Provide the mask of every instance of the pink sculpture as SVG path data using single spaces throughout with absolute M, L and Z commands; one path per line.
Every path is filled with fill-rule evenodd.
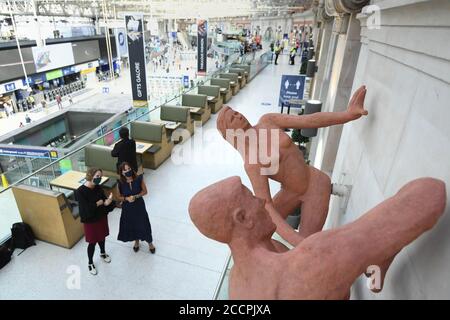
M 435 225 L 445 209 L 446 201 L 445 185 L 442 181 L 431 178 L 423 178 L 412 181 L 403 187 L 392 197 L 384 201 L 353 222 L 335 229 L 318 232 L 310 236 L 290 251 L 279 243 L 275 246 L 271 238 L 276 228 L 266 210 L 264 201 L 252 195 L 251 191 L 242 184 L 239 177 L 232 177 L 211 185 L 200 191 L 191 199 L 189 207 L 190 217 L 198 229 L 207 237 L 225 243 L 230 247 L 234 262 L 229 281 L 229 299 L 347 299 L 350 295 L 350 288 L 356 278 L 367 271 L 369 266 L 376 265 L 386 268 L 400 250 Z
M 310 235 L 321 230 L 326 220 L 331 190 L 331 182 L 328 176 L 316 168 L 306 165 L 303 154 L 283 129 L 288 128 L 318 128 L 347 123 L 369 113 L 363 107 L 366 92 L 366 88 L 362 85 L 353 95 L 345 112 L 322 112 L 306 115 L 291 115 L 272 113 L 263 115 L 255 126 L 252 126 L 244 116 L 229 107 L 224 107 L 217 118 L 217 127 L 223 137 L 237 149 L 243 158 L 246 172 L 250 179 L 256 196 L 266 201 L 266 208 L 277 227 L 276 232 L 287 241 L 294 246 Z M 286 217 L 301 205 L 301 221 L 298 233 L 286 222 Z M 281 182 L 281 189 L 272 199 L 269 187 L 269 179 Z M 267 148 L 272 160 L 270 164 L 264 163 L 260 152 L 262 148 Z M 273 159 L 278 162 L 278 171 L 267 174 L 261 173 L 273 164 Z M 238 145 L 239 139 L 245 139 L 245 147 L 241 149 Z M 252 154 L 258 154 L 257 162 L 252 161 Z M 257 138 L 252 142 L 250 138 L 253 133 Z

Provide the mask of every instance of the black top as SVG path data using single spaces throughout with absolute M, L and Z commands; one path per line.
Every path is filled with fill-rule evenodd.
M 128 162 L 134 171 L 137 172 L 137 168 L 136 149 L 136 144 L 135 140 L 131 139 L 125 139 L 127 140 L 122 140 L 117 143 L 116 144 L 111 152 L 111 157 L 118 157 L 117 168 L 124 162 Z
M 79 203 L 79 212 L 80 218 L 82 223 L 92 223 L 97 221 L 114 209 L 115 205 L 114 201 L 108 206 L 100 205 L 102 206 L 97 206 L 96 202 L 100 200 L 105 201 L 107 198 L 102 188 L 97 185 L 92 189 L 82 184 L 76 191 L 76 198 Z

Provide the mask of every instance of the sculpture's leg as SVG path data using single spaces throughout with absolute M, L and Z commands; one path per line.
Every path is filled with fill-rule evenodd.
M 286 189 L 282 188 L 273 198 L 273 203 L 274 207 L 281 216 L 285 219 L 292 213 L 293 213 L 295 209 L 300 207 L 302 202 L 301 201 L 299 195 Z
M 301 219 L 299 229 L 299 234 L 305 238 L 317 232 L 321 231 L 326 220 L 328 212 L 331 189 L 331 181 L 329 177 L 319 170 L 313 167 L 309 167 L 310 173 L 310 179 L 307 192 L 300 198 L 302 202 L 301 209 Z
M 266 209 L 268 209 L 270 215 L 273 221 L 277 226 L 276 232 L 286 241 L 293 246 L 298 245 L 304 238 L 300 236 L 298 232 L 289 225 L 286 220 L 286 217 L 299 207 L 301 203 L 298 194 L 289 191 L 285 189 L 281 189 L 274 197 L 271 206 L 266 205 Z M 271 208 L 275 210 L 270 210 L 270 207 L 273 207 Z
M 388 261 L 404 247 L 434 226 L 445 210 L 446 200 L 445 184 L 440 180 L 429 178 L 421 178 L 413 181 L 404 186 L 396 195 L 384 201 L 352 223 L 334 229 L 316 233 L 302 241 L 294 250 L 301 252 L 302 260 L 300 264 L 304 270 L 310 270 L 304 277 L 305 286 L 313 289 L 308 292 L 310 298 L 328 297 L 333 298 L 344 298 L 356 278 L 366 271 L 368 266 L 375 265 L 381 261 Z

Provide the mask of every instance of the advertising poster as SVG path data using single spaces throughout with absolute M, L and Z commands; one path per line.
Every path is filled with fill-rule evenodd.
M 125 17 L 125 21 L 127 36 L 128 50 L 131 78 L 133 105 L 135 107 L 148 107 L 147 95 L 146 73 L 144 40 L 143 31 L 143 14 L 127 14 Z
M 128 56 L 128 48 L 126 38 L 126 30 L 121 28 L 117 28 L 119 29 L 115 29 L 116 35 L 116 41 L 118 56 L 119 58 Z
M 197 69 L 197 73 L 200 75 L 205 75 L 207 70 L 207 43 L 208 45 L 207 38 L 207 21 L 205 20 L 199 20 L 197 24 L 197 37 L 198 41 L 197 50 L 197 55 L 198 59 L 197 60 L 198 64 Z
M 37 72 L 47 71 L 75 64 L 73 52 L 71 43 L 65 43 L 59 44 L 49 45 L 41 47 L 32 47 L 33 58 Z

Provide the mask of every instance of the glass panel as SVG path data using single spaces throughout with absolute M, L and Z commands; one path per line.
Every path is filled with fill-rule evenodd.
M 0 157 L 0 163 L 5 171 L 0 186 L 0 211 L 0 241 L 10 237 L 10 229 L 13 223 L 22 221 L 11 186 L 23 184 L 49 190 L 64 192 L 68 197 L 74 196 L 72 192 L 51 185 L 52 180 L 72 170 L 86 172 L 84 147 L 90 144 L 97 144 L 110 146 L 119 140 L 118 131 L 123 126 L 129 127 L 129 123 L 137 120 L 142 121 L 159 120 L 161 102 L 150 101 L 150 108 L 131 109 L 126 113 L 113 118 L 107 122 L 81 137 L 71 146 L 71 151 L 56 161 L 44 158 L 37 159 L 21 157 Z M 182 93 L 195 93 L 199 84 L 205 83 L 218 74 L 227 71 L 232 63 L 250 61 L 248 55 L 241 57 L 236 54 L 229 57 L 226 65 L 221 69 L 212 71 L 206 75 L 193 80 L 193 86 L 189 88 L 183 88 Z M 267 65 L 270 51 L 262 54 L 250 63 L 251 70 L 250 75 L 252 78 Z M 181 103 L 181 90 L 178 84 L 172 83 L 175 87 L 173 93 L 164 96 L 164 102 L 171 104 Z M 3 186 L 4 178 L 8 183 L 10 187 Z

